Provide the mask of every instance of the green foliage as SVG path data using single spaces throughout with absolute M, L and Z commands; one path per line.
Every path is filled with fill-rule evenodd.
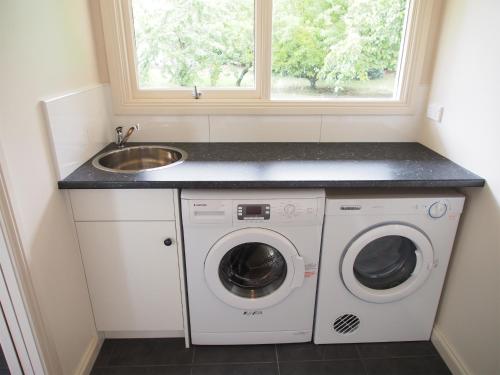
M 348 9 L 343 19 L 345 26 L 345 34 L 330 46 L 330 50 L 325 59 L 325 64 L 323 68 L 323 73 L 326 79 L 333 82 L 337 88 L 341 88 L 342 83 L 349 80 L 367 80 L 379 76 L 373 72 L 395 71 L 398 61 L 405 13 L 406 0 L 354 0 L 349 3 Z
M 330 1 L 322 0 L 274 0 L 273 32 L 273 72 L 281 75 L 309 79 L 311 88 L 315 88 L 328 51 L 327 29 L 333 31 L 335 27 L 327 12 L 331 9 Z
M 273 75 L 308 79 L 311 89 L 316 90 L 318 81 L 327 83 L 337 91 L 341 91 L 346 81 L 381 79 L 385 72 L 393 72 L 397 67 L 407 0 L 273 0 Z M 139 79 L 143 87 L 168 86 L 239 86 L 243 84 L 245 76 L 254 69 L 254 2 L 250 0 L 133 0 Z
M 222 73 L 233 76 L 235 81 L 240 83 L 246 73 L 252 68 L 254 59 L 253 52 L 254 47 L 253 24 L 253 0 L 133 0 L 133 7 L 135 35 L 137 49 L 139 80 L 144 87 L 154 87 L 159 82 L 166 86 L 173 84 L 179 86 L 207 85 L 216 86 Z

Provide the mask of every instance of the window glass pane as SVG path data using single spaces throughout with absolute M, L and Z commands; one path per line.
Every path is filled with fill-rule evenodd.
M 273 34 L 272 95 L 273 99 L 311 99 L 345 97 L 393 97 L 397 81 L 401 44 L 406 16 L 407 0 L 273 0 Z
M 138 82 L 140 89 L 172 89 L 196 86 L 207 88 L 255 88 L 254 65 L 254 0 L 132 0 L 133 19 L 137 60 Z

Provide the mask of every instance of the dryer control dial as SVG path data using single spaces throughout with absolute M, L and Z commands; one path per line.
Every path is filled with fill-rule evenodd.
M 433 203 L 430 207 L 428 211 L 429 216 L 436 219 L 439 218 L 443 217 L 446 213 L 448 209 L 446 202 L 442 201 L 438 201 Z
M 291 204 L 286 204 L 284 208 L 284 212 L 287 217 L 292 217 L 296 210 L 296 209 L 295 205 Z

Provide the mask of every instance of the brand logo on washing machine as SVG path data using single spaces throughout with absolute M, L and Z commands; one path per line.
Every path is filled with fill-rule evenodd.
M 263 313 L 263 311 L 259 310 L 255 311 L 243 311 L 243 315 L 248 316 L 253 316 L 262 315 Z

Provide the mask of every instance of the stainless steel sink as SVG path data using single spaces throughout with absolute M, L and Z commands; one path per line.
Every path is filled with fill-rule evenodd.
M 171 147 L 157 146 L 133 146 L 111 151 L 100 155 L 93 159 L 93 166 L 99 169 L 112 172 L 125 173 L 136 173 L 146 171 L 155 170 L 176 165 L 184 161 L 188 155 L 182 150 Z

